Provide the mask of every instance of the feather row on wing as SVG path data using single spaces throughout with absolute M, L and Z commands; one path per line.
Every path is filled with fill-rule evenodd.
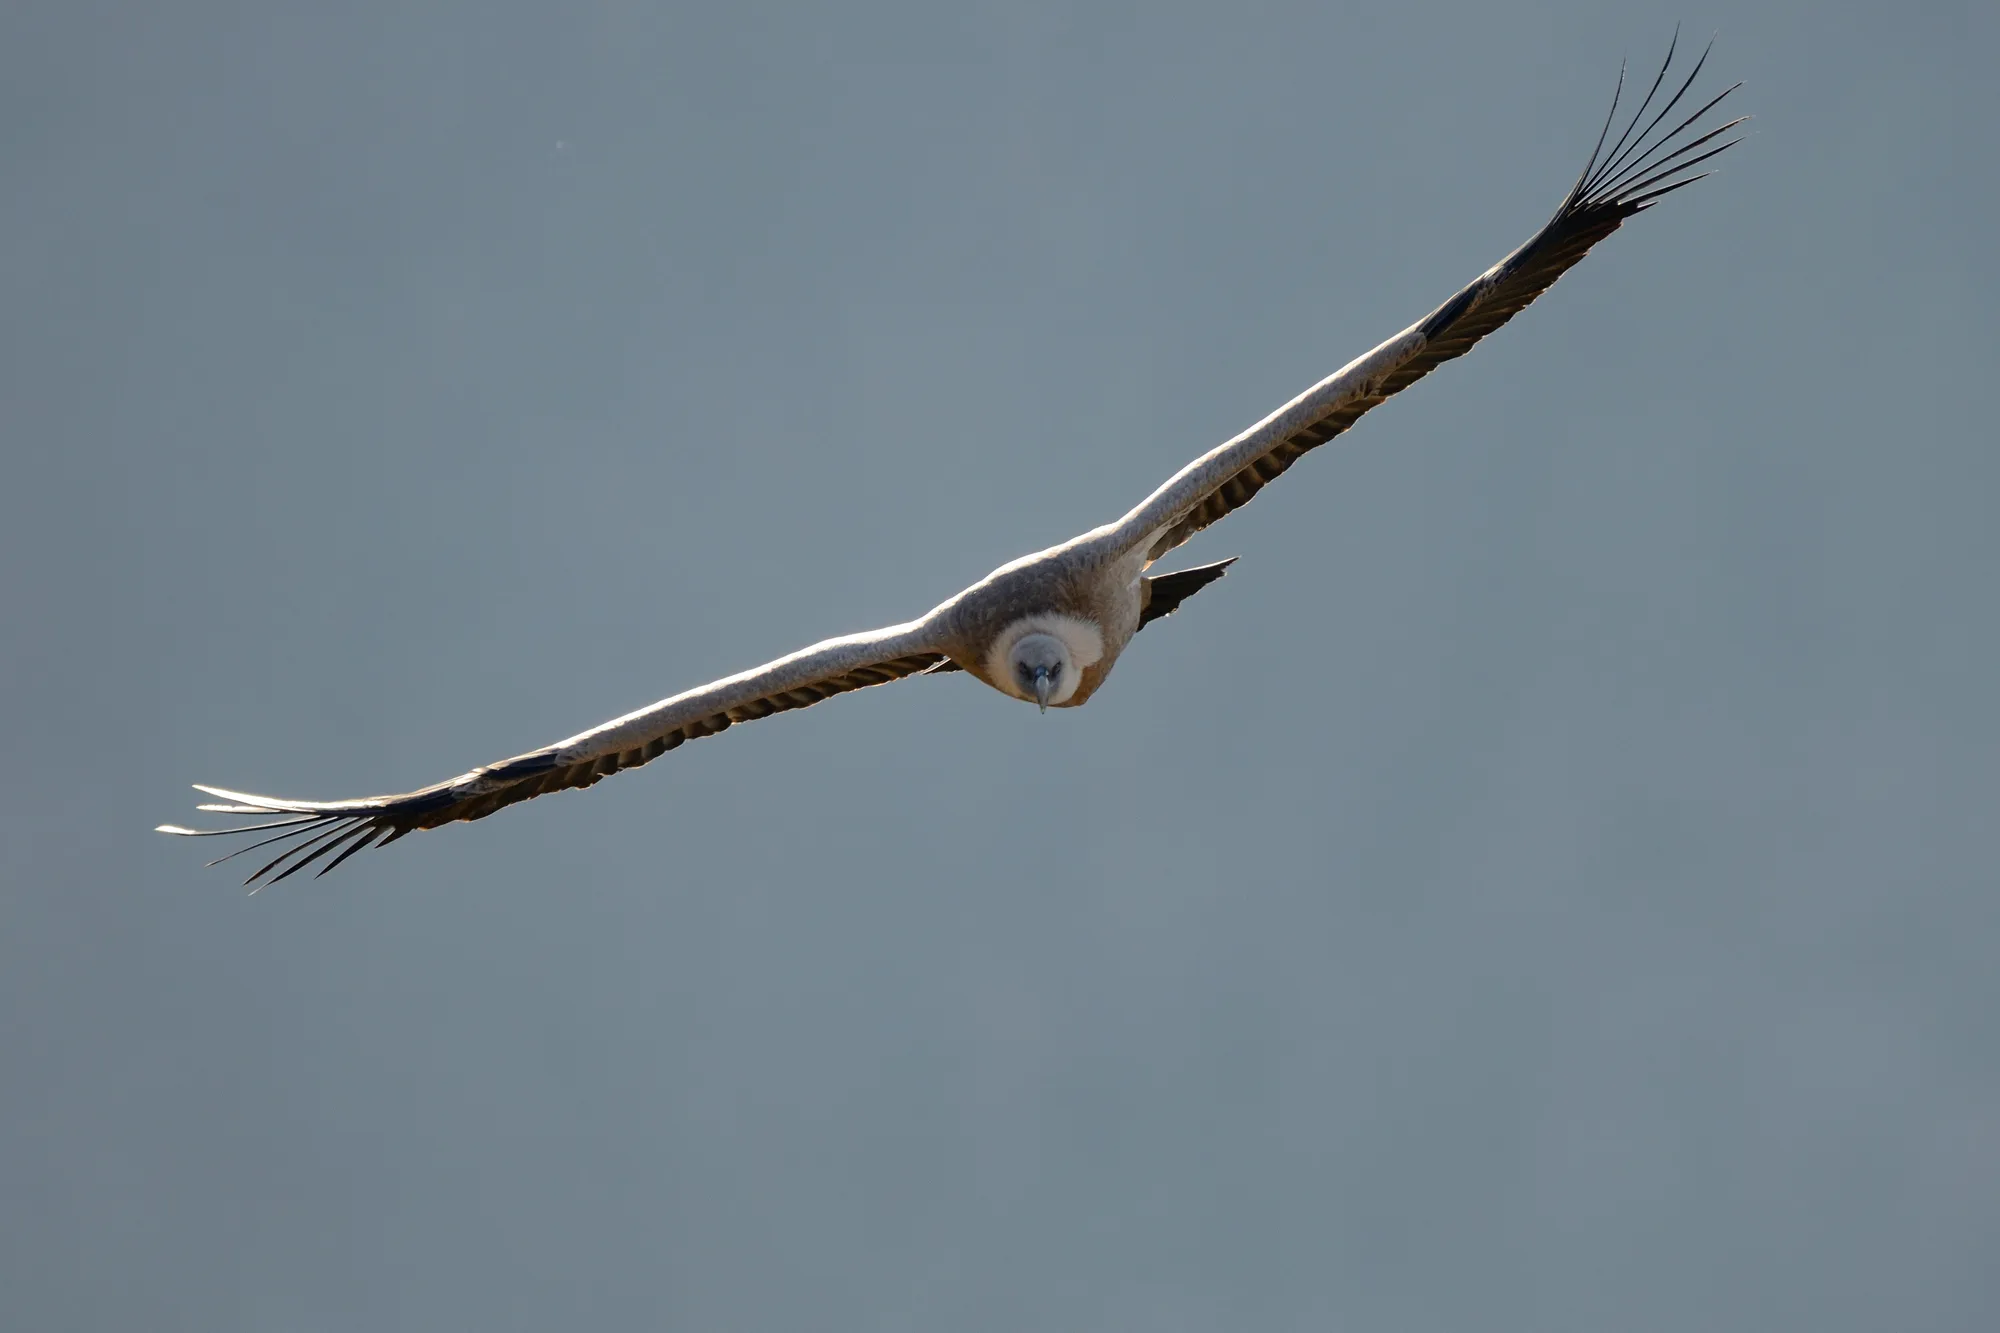
M 949 661 L 941 652 L 918 651 L 852 664 L 831 673 L 761 692 L 736 690 L 743 697 L 647 731 L 647 717 L 669 712 L 670 700 L 564 742 L 474 770 L 449 781 L 408 793 L 334 802 L 293 801 L 196 785 L 229 804 L 203 804 L 202 809 L 226 813 L 289 816 L 276 821 L 232 828 L 198 830 L 163 824 L 158 831 L 184 836 L 230 836 L 277 829 L 273 836 L 235 850 L 211 865 L 275 843 L 287 844 L 244 881 L 253 886 L 276 882 L 324 860 L 318 872 L 323 875 L 360 850 L 389 843 L 411 832 L 484 817 L 507 806 L 553 792 L 591 786 L 610 775 L 645 764 L 692 739 L 718 734 L 734 725 L 809 706 L 840 694 L 936 670 Z M 721 693 L 728 681 L 692 694 Z M 752 681 L 772 668 L 750 675 Z
M 1638 128 L 1673 63 L 1672 45 L 1649 93 L 1608 153 L 1603 148 L 1623 91 L 1623 70 L 1604 129 L 1589 161 L 1556 214 L 1534 236 L 1414 326 L 1343 369 L 1208 458 L 1220 463 L 1221 481 L 1201 477 L 1192 465 L 1147 502 L 1153 506 L 1175 487 L 1193 483 L 1194 502 L 1160 523 L 1142 506 L 1119 527 L 1154 534 L 1147 555 L 1155 560 L 1245 503 L 1307 453 L 1346 430 L 1365 413 L 1471 347 L 1521 311 L 1627 218 L 1707 174 L 1686 174 L 1738 140 L 1707 147 L 1715 138 L 1742 123 L 1740 117 L 1690 139 L 1678 138 L 1740 85 L 1732 85 L 1659 135 L 1653 132 L 1686 95 L 1708 56 L 1705 50 L 1681 85 L 1642 130 Z

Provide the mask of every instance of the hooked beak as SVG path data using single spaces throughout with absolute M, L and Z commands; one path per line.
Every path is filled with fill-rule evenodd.
M 1045 713 L 1051 691 L 1051 682 L 1049 669 L 1045 666 L 1036 668 L 1034 680 L 1034 691 L 1041 712 Z

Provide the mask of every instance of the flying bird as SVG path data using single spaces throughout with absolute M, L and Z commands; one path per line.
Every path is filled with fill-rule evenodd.
M 1415 323 L 1322 380 L 1248 429 L 1190 462 L 1120 519 L 999 568 L 914 621 L 820 642 L 766 664 L 698 686 L 561 741 L 407 793 L 336 801 L 287 800 L 196 784 L 216 799 L 199 810 L 258 819 L 235 827 L 200 830 L 161 824 L 158 831 L 183 836 L 270 835 L 219 859 L 282 844 L 245 883 L 273 883 L 319 862 L 322 875 L 357 852 L 455 821 L 475 820 L 532 797 L 589 785 L 737 724 L 808 706 L 842 693 L 912 677 L 959 671 L 1042 710 L 1082 706 L 1099 690 L 1136 633 L 1224 574 L 1231 560 L 1170 573 L 1148 573 L 1154 562 L 1243 505 L 1305 454 L 1351 427 L 1361 416 L 1503 325 L 1628 218 L 1708 174 L 1694 169 L 1739 140 L 1715 141 L 1747 118 L 1703 130 L 1698 123 L 1739 85 L 1732 85 L 1662 130 L 1704 67 L 1706 50 L 1671 95 L 1659 98 L 1675 58 L 1673 44 L 1652 86 L 1615 141 L 1610 140 L 1625 82 L 1623 67 L 1603 128 L 1586 165 L 1554 214 L 1532 237 Z

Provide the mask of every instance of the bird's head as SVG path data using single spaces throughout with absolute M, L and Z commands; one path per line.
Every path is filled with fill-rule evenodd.
M 1007 664 L 1010 682 L 1021 698 L 1035 700 L 1043 711 L 1052 703 L 1060 704 L 1072 696 L 1082 677 L 1069 647 L 1055 633 L 1031 632 L 1015 641 L 1008 653 Z

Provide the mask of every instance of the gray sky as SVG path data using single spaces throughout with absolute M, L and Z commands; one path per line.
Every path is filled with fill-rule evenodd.
M 10 703 L 0 749 L 0 1322 L 20 1330 L 683 1329 L 1990 1329 L 2000 1324 L 2000 894 L 1996 892 L 1995 187 L 1992 5 L 1165 5 L 103 4 L 19 0 L 0 11 L 0 671 Z M 150 826 L 190 817 L 192 780 L 313 797 L 405 789 L 532 746 L 823 636 L 910 617 L 1002 561 L 1117 515 L 1184 461 L 1431 307 L 1540 224 L 1589 152 L 1621 54 L 1653 62 L 1680 19 L 1759 120 L 1719 175 L 1623 230 L 1531 310 L 1180 554 L 1242 564 L 1136 646 L 1090 708 L 1045 718 L 958 677 L 885 688 L 700 744 L 603 786 L 404 843 L 253 899 Z

